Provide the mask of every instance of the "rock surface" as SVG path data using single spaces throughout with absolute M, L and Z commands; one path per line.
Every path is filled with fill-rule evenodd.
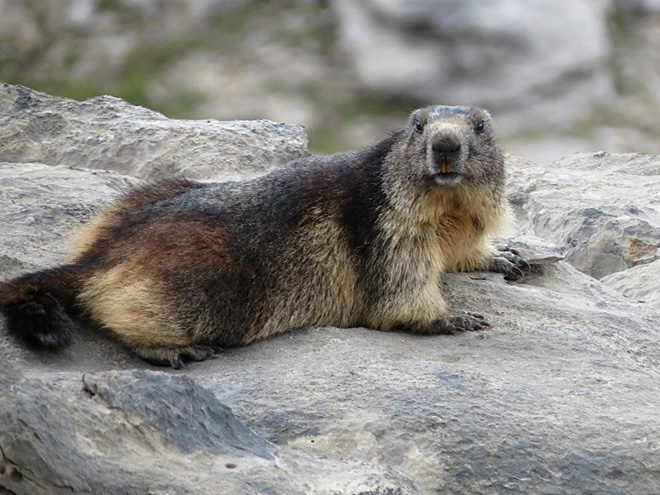
M 129 104 L 117 98 L 106 96 L 91 99 L 81 103 L 68 99 L 55 97 L 23 87 L 5 84 L 0 86 L 0 116 L 3 125 L 0 129 L 0 158 L 8 162 L 38 162 L 50 165 L 64 165 L 116 171 L 145 179 L 154 179 L 182 175 L 190 179 L 211 179 L 247 176 L 265 172 L 272 168 L 307 154 L 307 139 L 302 127 L 265 121 L 235 121 L 231 122 L 172 120 L 156 112 Z
M 602 283 L 622 294 L 626 297 L 634 301 L 640 301 L 653 306 L 660 311 L 660 259 L 648 264 L 638 265 L 632 268 L 606 276 L 601 279 Z
M 250 346 L 226 351 L 213 360 L 191 364 L 181 371 L 155 369 L 94 329 L 80 327 L 70 347 L 56 353 L 29 351 L 7 336 L 0 321 L 0 492 L 24 495 L 55 493 L 254 494 L 502 494 L 506 493 L 627 495 L 655 493 L 660 485 L 660 419 L 653 407 L 660 391 L 660 313 L 649 304 L 626 298 L 560 258 L 573 254 L 564 234 L 552 234 L 551 226 L 562 222 L 534 222 L 546 209 L 582 225 L 575 202 L 596 190 L 601 207 L 626 208 L 628 181 L 638 180 L 638 208 L 652 218 L 656 158 L 636 155 L 581 156 L 546 170 L 510 156 L 511 190 L 522 234 L 507 242 L 543 268 L 515 284 L 494 273 L 446 274 L 440 283 L 453 307 L 484 313 L 493 325 L 489 331 L 447 336 L 424 337 L 362 329 L 305 328 Z M 63 261 L 67 236 L 102 204 L 139 179 L 101 171 L 35 163 L 11 163 L 0 151 L 0 229 L 0 278 Z M 181 122 L 154 117 L 158 123 L 176 137 Z M 104 100 L 88 102 L 90 114 L 104 109 Z M 119 118 L 131 125 L 130 110 Z M 605 180 L 618 187 L 604 190 Z M 630 270 L 654 266 L 657 261 Z
M 637 154 L 611 154 L 600 152 L 574 155 L 546 167 L 512 158 L 509 169 L 510 181 L 509 198 L 516 208 L 518 228 L 557 244 L 572 265 L 597 279 L 631 267 L 660 259 L 660 156 Z
M 340 462 L 311 457 L 280 448 L 255 434 L 233 415 L 211 392 L 188 377 L 152 371 L 115 371 L 94 373 L 76 377 L 53 374 L 48 379 L 19 377 L 8 373 L 0 374 L 0 385 L 12 393 L 0 403 L 2 454 L 0 461 L 0 483 L 9 493 L 39 495 L 66 493 L 122 494 L 127 493 L 229 494 L 384 493 L 405 489 L 407 493 L 419 493 L 412 482 L 384 466 L 378 467 L 358 462 Z

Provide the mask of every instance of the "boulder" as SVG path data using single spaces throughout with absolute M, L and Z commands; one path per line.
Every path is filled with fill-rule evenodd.
M 513 157 L 509 160 L 509 198 L 514 205 L 517 216 L 517 228 L 543 238 L 559 246 L 567 261 L 577 268 L 598 279 L 631 267 L 660 259 L 660 156 L 637 154 L 614 154 L 598 152 L 573 155 L 547 166 L 541 166 Z
M 278 447 L 252 432 L 208 390 L 186 376 L 159 372 L 134 370 L 101 372 L 76 376 L 54 374 L 43 378 L 19 376 L 7 372 L 0 374 L 0 386 L 12 393 L 0 402 L 1 433 L 0 487 L 13 494 L 45 495 L 70 493 L 119 494 L 148 493 L 209 494 L 226 493 L 257 494 L 358 493 L 371 494 L 392 493 L 405 487 L 406 493 L 419 493 L 413 482 L 384 465 L 378 466 L 362 462 L 325 460 Z
M 52 166 L 39 163 L 14 163 L 0 162 L 0 223 L 2 230 L 0 237 L 0 278 L 9 278 L 24 272 L 53 265 L 65 259 L 69 249 L 69 240 L 80 227 L 120 193 L 142 182 L 138 179 L 103 170 L 85 170 L 62 165 Z
M 103 333 L 81 324 L 70 346 L 58 352 L 29 351 L 7 335 L 0 320 L 0 493 L 23 495 L 59 493 L 304 494 L 482 494 L 503 493 L 628 495 L 654 493 L 660 485 L 660 419 L 654 409 L 660 376 L 660 313 L 649 304 L 629 299 L 567 262 L 573 253 L 563 234 L 554 235 L 550 228 L 563 222 L 537 220 L 547 209 L 579 224 L 577 201 L 589 202 L 593 190 L 622 210 L 637 179 L 638 208 L 652 218 L 656 158 L 637 155 L 583 155 L 577 161 L 556 164 L 549 171 L 510 156 L 511 192 L 521 232 L 497 243 L 515 248 L 536 267 L 532 274 L 514 283 L 495 273 L 444 274 L 440 283 L 452 307 L 483 313 L 493 325 L 489 331 L 428 337 L 366 329 L 303 328 L 247 347 L 228 350 L 205 362 L 191 363 L 181 370 L 158 369 L 144 362 Z M 14 148 L 12 138 L 0 144 L 0 230 L 0 278 L 64 261 L 67 236 L 103 204 L 140 179 L 104 171 L 38 163 L 9 163 L 1 150 Z M 157 121 L 176 136 L 179 123 L 157 117 Z M 117 118 L 134 126 L 129 105 L 119 104 L 129 110 Z M 89 114 L 95 104 L 100 114 L 107 99 L 87 102 Z M 199 143 L 182 141 L 180 153 L 191 152 Z M 213 168 L 209 178 L 223 175 L 221 168 Z M 86 148 L 81 145 L 77 160 L 84 160 Z
M 634 301 L 643 302 L 660 310 L 660 259 L 651 263 L 638 265 L 623 271 L 617 272 L 602 278 L 601 282 L 610 288 L 622 294 L 626 297 Z
M 31 163 L 35 162 L 114 171 L 145 179 L 155 179 L 180 175 L 190 179 L 240 178 L 262 173 L 307 154 L 307 137 L 302 127 L 266 121 L 238 121 L 224 122 L 212 120 L 197 121 L 169 119 L 157 112 L 131 105 L 120 99 L 109 96 L 98 97 L 82 102 L 52 96 L 23 87 L 4 84 L 0 86 L 0 153 L 1 161 Z

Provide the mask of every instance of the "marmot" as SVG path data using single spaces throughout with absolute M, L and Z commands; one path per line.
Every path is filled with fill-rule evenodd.
M 437 280 L 442 272 L 487 269 L 502 271 L 515 280 L 526 265 L 514 252 L 495 256 L 486 239 L 507 219 L 503 152 L 494 138 L 488 111 L 474 107 L 431 106 L 414 111 L 406 126 L 361 151 L 299 159 L 264 176 L 241 182 L 209 183 L 168 180 L 131 191 L 99 214 L 81 233 L 76 253 L 66 265 L 29 274 L 0 284 L 0 306 L 10 332 L 31 346 L 56 347 L 68 344 L 73 323 L 69 316 L 82 316 L 110 332 L 134 352 L 151 363 L 179 368 L 184 360 L 203 360 L 218 348 L 244 345 L 290 329 L 308 326 L 366 327 L 430 335 L 482 329 L 489 325 L 479 314 L 451 311 L 443 299 Z

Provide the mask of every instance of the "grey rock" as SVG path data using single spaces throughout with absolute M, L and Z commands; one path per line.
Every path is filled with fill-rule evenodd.
M 9 278 L 29 270 L 43 268 L 63 261 L 69 250 L 69 240 L 81 225 L 92 218 L 102 206 L 108 203 L 120 193 L 141 182 L 137 179 L 102 170 L 97 171 L 78 169 L 62 165 L 52 166 L 36 163 L 14 163 L 0 162 L 0 223 L 2 230 L 0 237 L 0 277 Z
M 641 264 L 652 262 L 660 258 L 660 156 L 638 154 L 612 154 L 599 152 L 574 155 L 547 166 L 539 166 L 529 162 L 511 157 L 509 161 L 510 181 L 509 197 L 512 201 L 516 215 L 517 229 L 531 233 L 559 246 L 567 261 L 591 276 L 598 278 Z
M 334 0 L 333 4 L 340 20 L 339 40 L 363 84 L 371 89 L 432 101 L 461 103 L 472 102 L 490 109 L 497 114 L 499 125 L 507 131 L 561 126 L 582 117 L 588 109 L 611 98 L 613 94 L 610 74 L 605 64 L 610 53 L 605 2 L 560 0 L 537 0 L 532 3 L 516 0 L 499 2 L 463 1 L 440 1 L 372 0 L 360 2 Z
M 370 466 L 366 463 L 325 460 L 291 452 L 264 440 L 241 423 L 211 392 L 185 376 L 149 371 L 111 371 L 79 376 L 55 374 L 44 379 L 20 376 L 7 372 L 0 374 L 0 386 L 12 393 L 0 403 L 0 485 L 11 493 L 32 495 L 70 493 L 116 494 L 158 493 L 197 494 L 235 493 L 246 494 L 363 493 L 367 494 L 392 493 L 405 487 L 407 493 L 419 493 L 412 482 L 386 468 Z
M 169 119 L 154 111 L 131 105 L 120 99 L 108 96 L 98 97 L 82 102 L 52 96 L 23 87 L 3 84 L 0 88 L 0 160 L 10 162 L 33 162 L 108 170 L 145 179 L 155 179 L 180 175 L 190 179 L 239 178 L 262 173 L 295 159 L 306 155 L 307 138 L 302 127 L 265 121 L 240 121 L 224 122 L 212 120 L 198 121 Z
M 660 259 L 651 263 L 639 265 L 633 267 L 626 270 L 611 274 L 601 279 L 602 283 L 612 289 L 635 301 L 642 301 L 647 304 L 651 305 L 660 311 Z
M 564 259 L 560 246 L 555 245 L 535 236 L 523 234 L 519 234 L 509 239 L 495 239 L 494 244 L 501 249 L 508 249 L 517 251 L 523 259 L 531 265 L 546 265 L 559 262 Z

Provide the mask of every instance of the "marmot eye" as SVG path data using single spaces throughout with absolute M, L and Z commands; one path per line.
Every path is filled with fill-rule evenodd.
M 485 122 L 484 120 L 480 120 L 477 124 L 475 128 L 475 131 L 479 133 L 483 132 L 485 129 Z
M 414 126 L 416 131 L 418 132 L 422 132 L 424 127 L 422 123 L 419 119 L 416 118 L 414 121 Z

